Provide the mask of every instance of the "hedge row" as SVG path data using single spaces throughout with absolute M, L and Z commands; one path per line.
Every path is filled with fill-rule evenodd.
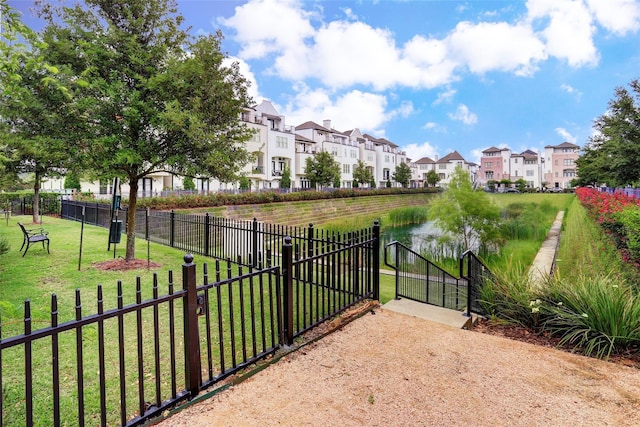
M 280 202 L 304 201 L 343 198 L 350 198 L 363 196 L 405 194 L 428 193 L 438 192 L 438 188 L 417 188 L 413 189 L 395 188 L 384 188 L 382 189 L 361 190 L 351 189 L 340 189 L 328 191 L 303 191 L 286 193 L 270 192 L 247 192 L 238 194 L 220 193 L 201 195 L 192 195 L 145 198 L 138 200 L 138 208 L 150 208 L 159 210 L 196 208 L 203 207 L 211 207 L 231 205 L 258 204 Z

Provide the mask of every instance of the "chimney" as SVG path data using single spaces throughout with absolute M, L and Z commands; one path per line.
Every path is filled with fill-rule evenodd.
M 434 156 L 434 161 L 437 162 L 439 158 L 437 154 L 435 155 Z
M 323 121 L 323 127 L 324 127 L 330 130 L 332 129 L 331 126 L 331 121 L 330 119 L 326 119 L 324 120 Z

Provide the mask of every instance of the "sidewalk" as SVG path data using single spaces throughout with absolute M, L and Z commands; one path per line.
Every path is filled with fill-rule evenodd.
M 553 273 L 552 269 L 553 269 L 561 232 L 562 224 L 564 215 L 564 211 L 559 211 L 553 224 L 548 234 L 530 268 L 529 273 L 533 283 L 539 286 L 541 284 Z

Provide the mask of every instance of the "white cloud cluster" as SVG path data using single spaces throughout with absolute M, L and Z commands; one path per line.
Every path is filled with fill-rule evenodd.
M 381 129 L 390 118 L 416 113 L 412 105 L 393 106 L 382 92 L 406 87 L 413 90 L 444 88 L 434 104 L 450 102 L 456 92 L 449 86 L 469 73 L 481 76 L 491 72 L 511 73 L 520 76 L 533 76 L 544 61 L 554 57 L 572 67 L 595 66 L 600 58 L 594 42 L 595 32 L 604 31 L 621 37 L 640 31 L 640 2 L 633 0 L 526 0 L 526 10 L 509 21 L 500 21 L 499 13 L 481 17 L 487 22 L 462 21 L 441 37 L 417 34 L 401 44 L 390 30 L 369 25 L 349 7 L 342 8 L 343 17 L 325 21 L 321 6 L 314 3 L 308 11 L 300 0 L 250 0 L 235 9 L 235 15 L 218 22 L 234 31 L 233 38 L 242 46 L 238 56 L 248 63 L 259 60 L 261 65 L 268 64 L 268 72 L 293 82 L 292 86 L 300 88 L 285 108 L 288 121 L 297 125 L 297 119 L 332 118 L 337 128 L 361 127 L 365 130 Z M 469 125 L 477 123 L 478 117 L 462 104 L 449 117 Z M 304 82 L 319 82 L 321 89 L 310 91 Z

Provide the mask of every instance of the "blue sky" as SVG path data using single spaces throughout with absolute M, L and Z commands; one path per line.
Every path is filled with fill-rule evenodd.
M 320 123 L 329 118 L 334 128 L 343 132 L 356 127 L 377 137 L 383 137 L 403 148 L 414 161 L 424 156 L 443 156 L 456 149 L 469 161 L 478 161 L 481 151 L 491 146 L 507 146 L 515 151 L 534 150 L 568 141 L 583 146 L 592 133 L 592 120 L 605 112 L 615 88 L 640 77 L 640 0 L 419 1 L 415 0 L 346 1 L 258 0 L 177 0 L 178 7 L 194 34 L 222 31 L 225 37 L 223 49 L 235 60 L 252 83 L 252 95 L 257 102 L 268 98 L 291 126 L 310 120 Z M 25 22 L 38 26 L 28 12 L 31 0 L 10 0 L 8 4 L 25 12 Z

